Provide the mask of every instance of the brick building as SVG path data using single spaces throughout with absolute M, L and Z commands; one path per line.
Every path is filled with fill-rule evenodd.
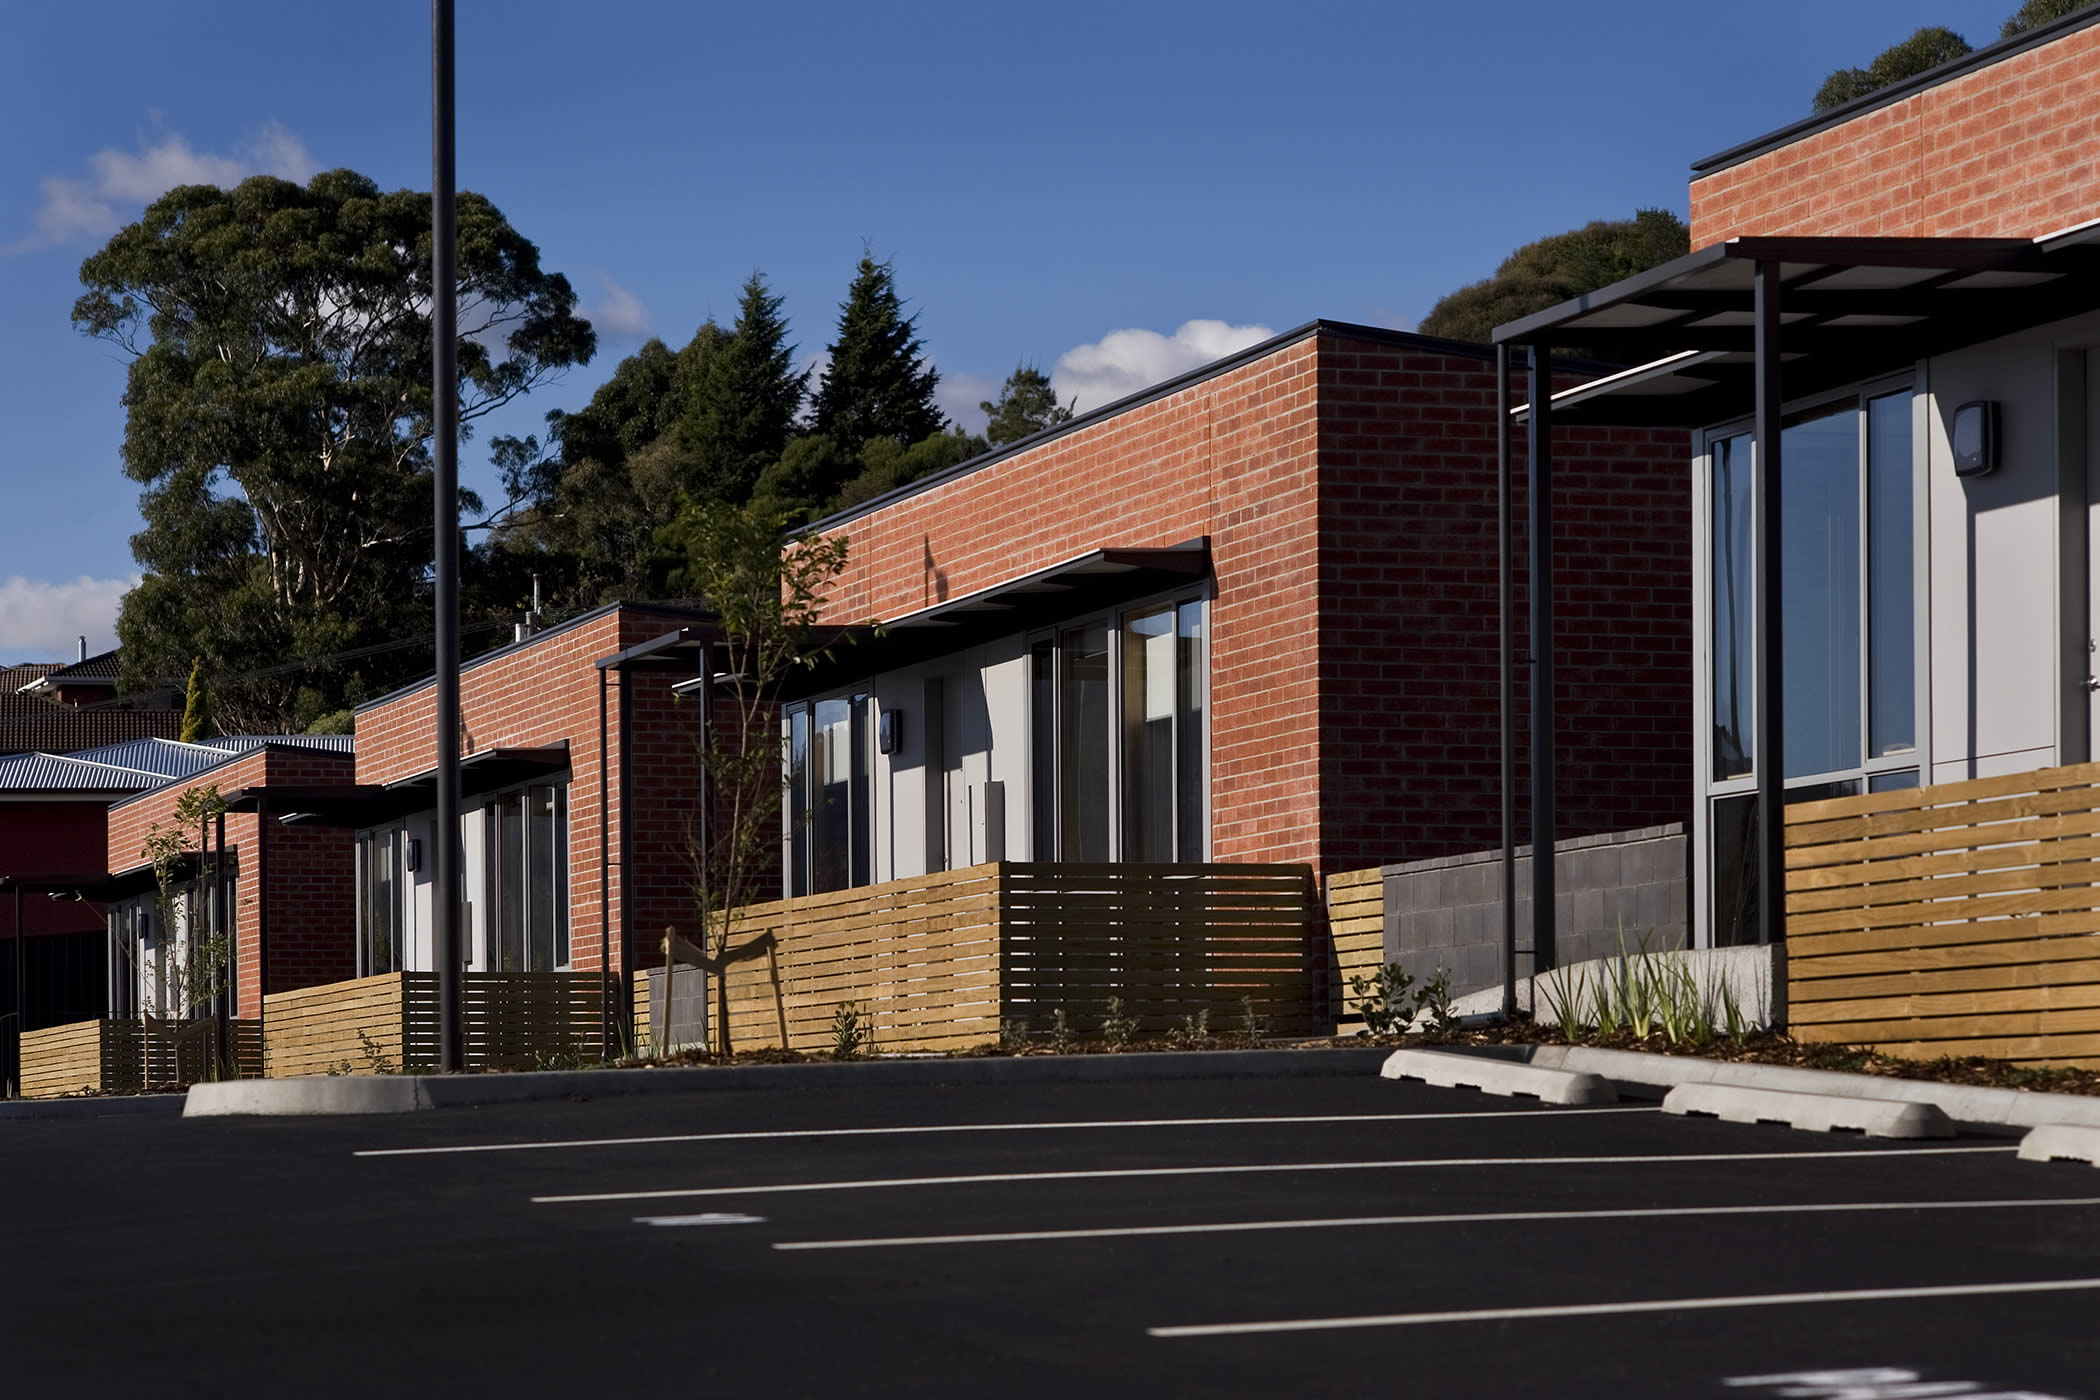
M 660 605 L 611 604 L 465 663 L 461 670 L 463 890 L 467 967 L 475 971 L 612 970 L 655 964 L 662 928 L 673 923 L 693 937 L 687 840 L 700 780 L 697 705 L 676 700 L 671 687 L 696 674 L 700 612 Z M 430 847 L 434 825 L 434 683 L 428 679 L 359 708 L 355 792 L 309 800 L 308 811 L 355 829 L 358 973 L 434 967 Z
M 1691 431 L 1695 688 L 1691 731 L 1695 934 L 1701 943 L 1772 942 L 1785 934 L 1778 810 L 1789 803 L 2028 773 L 2091 758 L 2100 712 L 2092 659 L 2100 602 L 2100 209 L 2100 9 L 2089 8 L 1696 164 L 1691 185 L 1693 254 L 1496 331 L 1510 347 L 1598 346 L 1640 369 L 1554 396 L 1555 435 L 1616 425 Z
M 111 957 L 109 1013 L 121 1017 L 152 1009 L 164 980 L 159 960 L 198 931 L 221 932 L 230 938 L 234 971 L 226 1011 L 243 1019 L 259 1016 L 262 995 L 347 978 L 353 971 L 351 930 L 354 908 L 348 831 L 300 821 L 287 803 L 291 794 L 337 788 L 351 780 L 355 766 L 349 738 L 297 737 L 227 741 L 239 748 L 218 762 L 110 805 L 106 818 L 106 878 L 97 890 L 107 902 Z M 186 791 L 213 786 L 230 807 L 222 819 L 184 836 L 176 869 L 175 928 L 162 928 L 157 879 L 143 852 L 150 833 L 175 825 L 175 810 Z
M 1484 348 L 1322 320 L 819 523 L 851 542 L 828 614 L 839 623 L 881 621 L 886 635 L 845 650 L 804 685 L 789 715 L 795 806 L 811 818 L 790 831 L 790 888 L 825 889 L 999 859 L 1293 861 L 1323 872 L 1480 849 L 1500 840 L 1494 362 Z M 1583 762 L 1561 773 L 1569 834 L 1652 826 L 1684 817 L 1683 728 L 1689 718 L 1689 521 L 1682 432 L 1584 431 L 1566 437 L 1556 489 L 1561 723 L 1583 736 Z

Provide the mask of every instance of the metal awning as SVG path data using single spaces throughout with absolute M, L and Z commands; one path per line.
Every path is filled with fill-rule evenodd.
M 225 796 L 228 811 L 267 812 L 287 823 L 354 828 L 380 825 L 436 806 L 436 768 L 386 784 L 346 784 L 317 787 L 260 786 L 234 790 Z M 460 765 L 460 796 L 465 799 L 566 770 L 570 766 L 567 745 L 533 748 L 492 748 L 464 757 Z
M 11 876 L 0 876 L 0 895 L 16 892 L 23 894 L 106 902 L 125 899 L 156 890 L 158 882 L 151 864 L 143 864 L 115 874 L 106 872 Z M 194 852 L 183 852 L 172 864 L 170 876 L 172 883 L 196 879 L 205 865 L 205 858 Z M 237 873 L 237 862 L 230 854 L 222 863 L 229 874 Z
M 1778 267 L 1779 357 L 1790 399 L 1903 369 L 1926 357 L 2100 308 L 2100 251 L 2088 226 L 2044 239 L 1978 238 L 1741 237 L 1722 243 L 1496 329 L 1497 345 L 1580 348 L 1640 367 L 1554 394 L 1554 417 L 1562 422 L 1694 427 L 1741 415 L 1749 404 L 1755 381 L 1755 286 L 1759 264 Z
M 822 663 L 793 677 L 782 693 L 783 700 L 811 695 L 874 672 L 898 669 L 969 648 L 997 638 L 1031 630 L 1209 576 L 1209 538 L 1202 537 L 1167 547 L 1104 547 L 1004 583 L 889 620 L 877 628 L 842 629 L 843 635 Z

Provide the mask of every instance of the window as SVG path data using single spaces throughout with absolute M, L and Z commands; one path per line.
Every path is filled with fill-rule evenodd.
M 487 805 L 487 844 L 483 871 L 488 909 L 490 969 L 498 972 L 547 971 L 565 967 L 570 959 L 566 880 L 568 861 L 566 784 L 532 786 L 499 795 Z
M 1070 627 L 1030 646 L 1033 857 L 1038 860 L 1101 861 L 1203 861 L 1208 855 L 1205 610 L 1200 598 L 1150 604 L 1103 622 Z
M 786 886 L 791 895 L 829 892 L 872 882 L 873 848 L 871 832 L 872 776 L 871 695 L 859 693 L 791 707 L 786 716 L 787 774 Z
M 1783 471 L 1780 494 L 1784 774 L 1788 803 L 1916 784 L 1918 777 L 1916 474 L 1911 387 L 1863 392 L 1789 416 L 1782 427 Z M 1703 705 L 1709 742 L 1703 778 L 1711 942 L 1719 946 L 1757 938 L 1754 774 L 1761 745 L 1753 730 L 1755 542 L 1751 528 L 1757 469 L 1751 433 L 1733 430 L 1710 437 L 1705 485 L 1707 567 L 1704 574 L 1709 663 Z
M 394 826 L 359 833 L 355 840 L 357 911 L 357 972 L 361 977 L 403 971 L 404 897 L 403 861 L 405 838 L 403 827 Z

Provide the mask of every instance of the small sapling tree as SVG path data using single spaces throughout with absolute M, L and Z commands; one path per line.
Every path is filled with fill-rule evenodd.
M 719 654 L 708 664 L 721 666 L 704 704 L 699 754 L 703 775 L 703 817 L 690 824 L 687 844 L 699 946 L 665 931 L 666 979 L 678 958 L 702 967 L 714 980 L 714 1046 L 723 1056 L 732 1053 L 727 974 L 734 963 L 765 956 L 773 963 L 777 1010 L 779 999 L 776 946 L 770 933 L 737 944 L 740 912 L 779 869 L 786 757 L 775 696 L 793 674 L 823 661 L 835 644 L 821 628 L 827 590 L 846 564 L 847 540 L 789 529 L 789 517 L 780 507 L 761 501 L 742 508 L 690 503 L 667 533 L 684 555 L 683 586 L 705 599 L 718 616 Z M 662 1050 L 670 1017 L 652 1018 L 652 1038 Z M 781 1012 L 782 1049 L 788 1048 L 785 1015 Z
M 219 1030 L 216 1020 L 208 1016 L 189 1027 L 197 1008 L 210 1006 L 230 982 L 230 941 L 222 930 L 206 934 L 199 912 L 207 885 L 200 872 L 196 903 L 179 919 L 181 900 L 178 888 L 180 868 L 190 834 L 197 832 L 199 852 L 206 847 L 205 835 L 212 820 L 227 809 L 215 784 L 186 789 L 175 805 L 169 826 L 156 821 L 149 828 L 140 855 L 152 865 L 156 887 L 156 911 L 160 942 L 153 961 L 151 986 L 141 998 L 144 1031 L 143 1048 L 148 1057 L 147 1078 L 151 1078 L 150 1050 L 157 1035 L 171 1047 L 175 1077 L 180 1081 L 184 1046 Z M 216 1074 L 224 1057 L 222 1046 L 214 1043 L 205 1059 L 207 1071 Z

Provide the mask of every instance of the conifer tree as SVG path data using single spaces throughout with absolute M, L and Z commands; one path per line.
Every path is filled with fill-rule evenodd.
M 188 680 L 184 708 L 178 738 L 183 743 L 199 743 L 214 736 L 213 723 L 209 696 L 204 683 L 202 657 L 194 659 Z
M 998 401 L 981 401 L 978 407 L 989 416 L 985 436 L 992 446 L 1018 440 L 1068 421 L 1073 417 L 1077 398 L 1070 404 L 1060 404 L 1048 376 L 1035 366 L 1023 363 L 1006 378 Z
M 806 375 L 793 372 L 794 346 L 785 342 L 789 327 L 780 314 L 782 298 L 769 293 L 762 275 L 754 271 L 743 286 L 738 319 L 732 333 L 721 339 L 694 365 L 695 379 L 680 427 L 682 445 L 695 464 L 694 498 L 740 505 L 748 500 L 761 472 L 783 455 L 806 394 Z
M 851 457 L 875 437 L 889 437 L 908 445 L 942 431 L 946 419 L 933 401 L 939 373 L 927 363 L 915 327 L 916 317 L 903 317 L 890 263 L 877 263 L 865 250 L 839 318 L 837 337 L 829 349 L 831 363 L 814 398 L 814 429 Z

